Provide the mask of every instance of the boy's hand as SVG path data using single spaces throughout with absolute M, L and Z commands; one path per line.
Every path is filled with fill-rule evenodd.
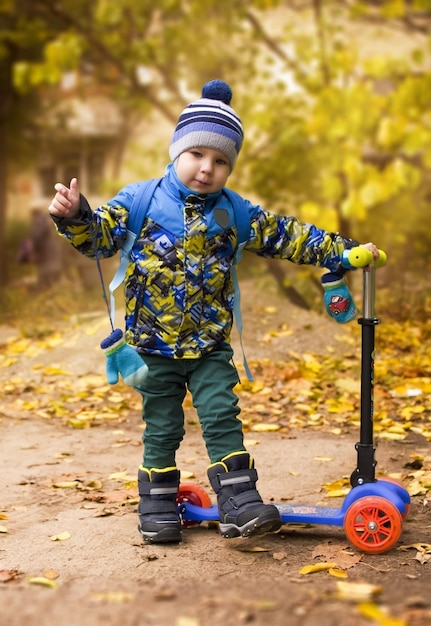
M 367 249 L 372 252 L 374 259 L 374 261 L 378 261 L 379 259 L 379 250 L 376 246 L 376 245 L 371 242 L 365 244 L 361 244 L 361 246 L 366 248 Z
M 77 179 L 72 177 L 69 188 L 61 183 L 58 183 L 54 186 L 56 193 L 48 209 L 50 214 L 59 217 L 63 217 L 74 218 L 78 216 L 80 209 L 80 194 Z

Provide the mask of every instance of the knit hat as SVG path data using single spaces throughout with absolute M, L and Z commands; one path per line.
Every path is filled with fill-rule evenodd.
M 183 152 L 192 148 L 203 147 L 211 148 L 221 151 L 229 160 L 232 170 L 242 145 L 243 137 L 243 131 L 240 119 L 234 110 L 229 106 L 232 98 L 232 91 L 228 84 L 220 80 L 214 80 L 205 84 L 202 90 L 202 98 L 188 105 L 181 114 L 174 132 L 169 150 L 170 157 L 173 162 Z

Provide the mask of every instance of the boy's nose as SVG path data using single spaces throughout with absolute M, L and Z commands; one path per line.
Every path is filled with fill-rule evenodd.
M 201 163 L 201 170 L 207 172 L 208 172 L 212 170 L 212 161 L 209 159 L 203 159 Z

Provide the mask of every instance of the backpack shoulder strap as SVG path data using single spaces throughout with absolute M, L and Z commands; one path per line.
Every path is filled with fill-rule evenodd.
M 128 223 L 128 231 L 129 231 L 135 234 L 135 239 L 140 232 L 152 198 L 162 179 L 160 178 L 153 178 L 139 183 L 138 189 L 131 206 L 129 210 Z
M 237 193 L 232 190 L 225 188 L 224 191 L 231 203 L 235 214 L 235 222 L 238 233 L 238 246 L 237 255 L 240 248 L 242 250 L 250 237 L 250 217 L 248 212 L 246 209 L 244 199 Z M 236 262 L 240 261 L 239 257 Z
M 120 263 L 109 285 L 110 299 L 110 304 L 109 311 L 112 325 L 115 327 L 115 297 L 114 292 L 123 283 L 131 252 L 136 239 L 141 230 L 152 198 L 156 189 L 161 182 L 161 178 L 155 178 L 138 183 L 136 193 L 129 211 L 126 237 L 122 245 L 120 255 Z
M 233 265 L 232 264 L 231 272 L 234 288 L 234 302 L 233 311 L 234 317 L 238 330 L 240 343 L 243 356 L 243 364 L 248 380 L 252 382 L 254 380 L 245 355 L 245 351 L 243 346 L 242 335 L 243 326 L 240 299 L 240 290 L 236 266 L 241 259 L 243 250 L 250 237 L 250 217 L 245 205 L 244 199 L 240 195 L 233 191 L 225 188 L 225 192 L 231 203 L 235 214 L 235 222 L 238 233 L 238 243 Z

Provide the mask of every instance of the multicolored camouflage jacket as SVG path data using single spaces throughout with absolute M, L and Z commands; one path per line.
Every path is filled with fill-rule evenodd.
M 234 292 L 231 270 L 238 244 L 238 234 L 233 207 L 223 191 L 198 197 L 180 182 L 171 163 L 146 212 L 142 229 L 133 249 L 125 278 L 126 340 L 144 354 L 156 354 L 172 358 L 198 358 L 221 345 L 229 343 L 232 325 Z M 340 257 L 343 251 L 357 245 L 355 241 L 301 222 L 293 217 L 277 216 L 243 199 L 243 209 L 250 219 L 250 235 L 244 249 L 265 257 L 288 260 L 298 264 L 309 264 L 335 271 L 340 268 Z M 59 234 L 68 239 L 79 252 L 91 258 L 107 258 L 118 252 L 126 235 L 129 210 L 139 182 L 125 187 L 110 201 L 93 212 L 85 198 L 81 195 L 81 214 L 78 219 L 54 218 Z

